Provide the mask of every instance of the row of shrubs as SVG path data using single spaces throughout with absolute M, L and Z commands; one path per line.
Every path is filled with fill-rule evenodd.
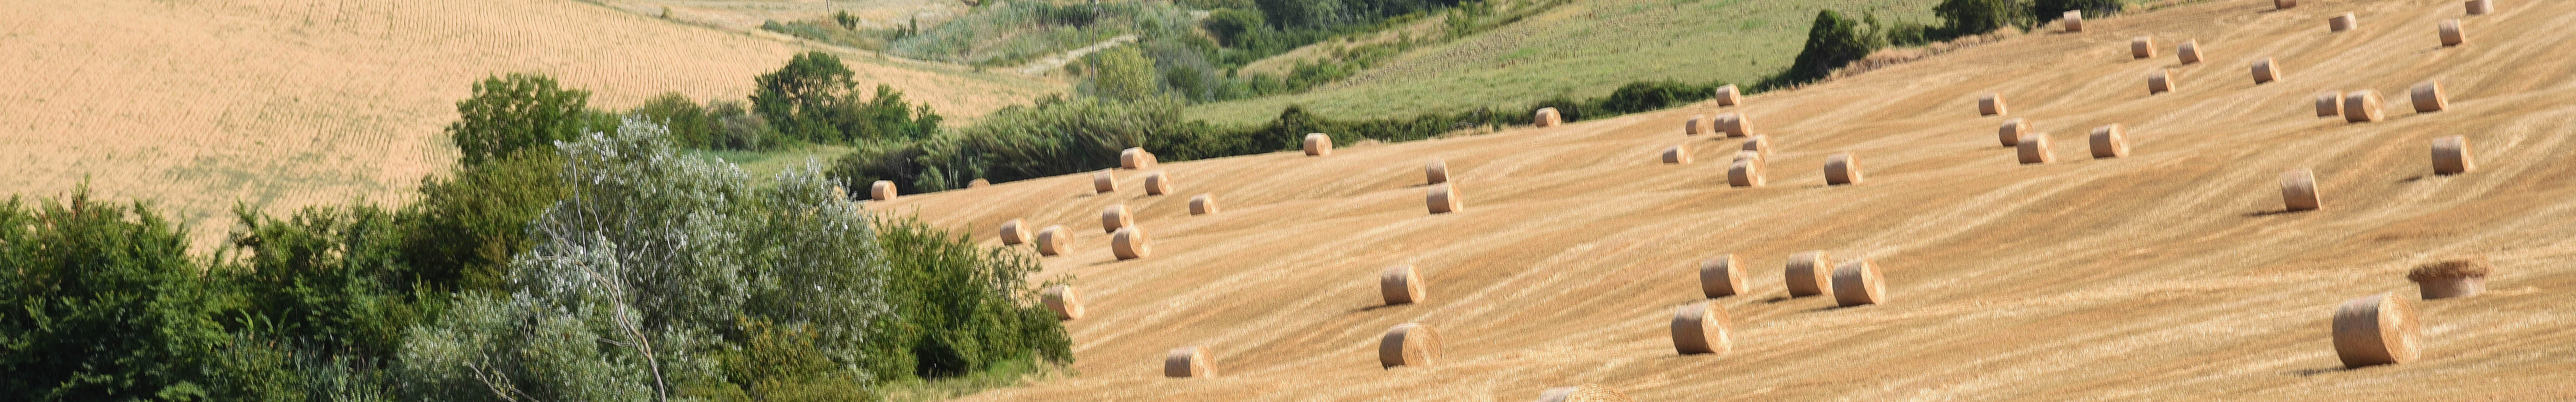
M 1909 46 L 1992 32 L 1999 29 L 2028 29 L 2044 22 L 2053 20 L 2066 11 L 2080 10 L 2091 16 L 2116 14 L 2126 7 L 2120 0 L 1945 0 L 1933 7 L 1934 14 L 1941 20 L 1941 26 L 1901 22 L 1883 22 L 1873 15 L 1865 14 L 1855 19 L 1831 10 L 1820 10 L 1811 27 L 1802 51 L 1787 69 L 1764 81 L 1762 88 L 1772 88 L 1797 85 L 1824 79 L 1835 69 L 1861 59 L 1877 49 L 1893 46 Z

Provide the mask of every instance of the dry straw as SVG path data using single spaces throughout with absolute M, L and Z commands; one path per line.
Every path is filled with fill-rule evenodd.
M 2277 9 L 2287 9 L 2295 7 L 2297 4 L 2297 0 L 2273 0 Z
M 1054 256 L 1068 253 L 1070 248 L 1069 239 L 1062 225 L 1050 225 L 1039 230 L 1033 240 L 1036 249 L 1043 256 Z
M 1687 164 L 1693 161 L 1692 157 L 1686 146 L 1677 145 L 1667 148 L 1661 155 L 1661 160 L 1667 164 Z
M 1069 285 L 1056 285 L 1047 288 L 1042 292 L 1041 299 L 1042 303 L 1058 314 L 1061 320 L 1078 320 L 1084 316 L 1086 310 L 1076 289 Z
M 1390 268 L 1381 274 L 1380 281 L 1380 289 L 1385 305 L 1396 305 L 1416 303 L 1425 300 L 1425 284 L 1423 279 L 1418 275 L 1418 271 L 1411 265 L 1402 265 Z
M 2063 28 L 2066 32 L 2079 32 L 2083 31 L 2082 22 L 2082 12 L 2078 10 L 2065 11 L 2061 16 L 2061 20 Z
M 2448 102 L 2441 85 L 2434 81 L 2424 81 L 2413 86 L 2410 90 L 2410 96 L 2415 112 L 2420 113 L 2436 112 L 2446 110 L 2448 106 Z
M 2180 64 L 2192 64 L 2199 63 L 2202 59 L 2202 55 L 2197 46 L 2196 39 L 2183 41 L 2179 46 L 2177 53 Z
M 1824 174 L 1828 185 L 1844 185 L 1861 183 L 1864 179 L 1862 167 L 1858 164 L 1855 156 L 1849 152 L 1841 152 L 1829 156 L 1823 168 Z
M 2316 185 L 2313 171 L 2307 167 L 2287 172 L 2281 178 L 2281 191 L 2287 211 L 2300 211 L 2315 210 L 2321 208 L 2321 196 Z
M 1883 279 L 1879 270 L 1871 259 L 1861 259 L 1848 262 L 1837 268 L 1831 277 L 1833 293 L 1839 307 L 1848 307 L 1875 304 L 1882 304 L 1886 301 L 1883 291 Z
M 1119 156 L 1122 169 L 1146 169 L 1155 166 L 1157 163 L 1155 156 L 1139 147 L 1124 149 Z
M 1741 92 L 1735 84 L 1728 84 L 1717 88 L 1715 98 L 1717 102 L 1720 106 L 1736 106 L 1742 104 L 1742 97 Z
M 1980 96 L 1978 103 L 1978 109 L 1981 116 L 1987 116 L 2002 115 L 2008 113 L 2007 105 L 2003 97 L 1998 93 L 1991 93 Z
M 1428 189 L 1426 196 L 1426 206 L 1430 214 L 1437 214 L 1455 212 L 1463 209 L 1460 197 L 1455 191 L 1451 182 L 1435 185 Z
M 1788 259 L 1784 270 L 1787 288 L 1791 297 L 1799 297 L 1821 295 L 1828 291 L 1832 265 L 1826 253 L 1821 250 L 1812 250 L 1793 254 Z
M 1676 310 L 1671 323 L 1671 338 L 1678 355 L 1721 354 L 1731 351 L 1731 340 L 1727 332 L 1731 325 L 1727 312 L 1713 301 L 1697 301 L 1682 306 Z
M 1122 228 L 1133 225 L 1133 217 L 1124 205 L 1112 205 L 1101 211 L 1101 220 L 1104 233 L 1113 233 Z
M 978 188 L 990 185 L 989 180 L 982 178 L 976 178 L 967 183 L 967 188 Z
M 2434 170 L 2437 175 L 2453 175 L 2467 172 L 2475 168 L 2471 147 L 2462 135 L 2452 135 L 2433 139 L 2431 147 L 2431 158 Z
M 2342 112 L 2340 94 L 2336 92 L 2329 91 L 2316 96 L 2315 101 L 2316 112 L 2318 117 L 2327 117 L 2340 116 Z
M 1705 260 L 1700 264 L 1699 271 L 1700 286 L 1705 297 L 1710 298 L 1724 297 L 1749 293 L 1749 289 L 1746 284 L 1745 277 L 1733 254 L 1722 254 L 1719 256 Z
M 2488 276 L 2492 274 L 2494 269 L 2492 262 L 2483 256 L 2463 257 L 2427 263 L 2414 268 L 2408 275 L 2409 280 L 2418 283 L 2421 297 L 2426 300 L 2470 296 L 2482 291 Z
M 1728 137 L 1744 137 L 1752 133 L 1747 117 L 1741 113 L 1726 113 L 1715 117 L 1715 130 L 1726 133 Z
M 1696 114 L 1689 117 L 1686 121 L 1684 127 L 1684 132 L 1686 136 L 1693 136 L 1701 134 L 1705 132 L 1707 127 L 1710 123 L 1706 114 Z
M 1445 160 L 1435 158 L 1428 161 L 1425 166 L 1425 171 L 1426 185 L 1447 183 L 1449 179 L 1448 168 L 1446 167 Z
M 2125 130 L 2121 124 L 2115 123 L 2094 128 L 2090 135 L 2091 155 L 2097 159 L 2123 157 L 2129 155 L 2129 147 L 2125 137 Z
M 1633 402 L 1634 400 L 1621 392 L 1599 384 L 1585 384 L 1577 386 L 1549 388 L 1543 391 L 1537 402 Z
M 1095 172 L 1093 179 L 1095 194 L 1108 193 L 1116 191 L 1116 182 L 1113 174 L 1107 171 Z
M 2413 303 L 2392 293 L 2384 293 L 2343 302 L 2333 316 L 2332 335 L 2337 356 L 2349 369 L 2376 365 L 2406 363 L 2418 359 L 2420 352 L 2420 329 Z
M 1173 192 L 1173 185 L 1172 181 L 1165 172 L 1157 171 L 1147 176 L 1144 182 L 1144 186 L 1148 195 L 1165 195 Z
M 1189 202 L 1189 210 L 1192 215 L 1200 215 L 1213 214 L 1219 212 L 1219 207 L 1213 199 L 1211 194 L 1202 194 L 1193 196 Z
M 1401 366 L 1423 367 L 1435 364 L 1441 341 L 1436 331 L 1420 323 L 1403 323 L 1392 327 L 1382 338 L 1379 348 L 1379 358 L 1383 369 Z
M 2018 145 L 2022 136 L 2031 131 L 2028 121 L 2023 118 L 2012 118 L 2003 122 L 1997 129 L 1997 138 L 2002 146 L 2010 147 Z
M 2350 30 L 2356 28 L 2357 24 L 2357 20 L 2354 13 L 2348 12 L 2329 18 L 2329 24 L 2330 32 L 2341 32 Z
M 1308 133 L 1303 140 L 1303 150 L 1306 156 L 1330 156 L 1333 146 L 1330 136 L 1323 133 Z
M 2154 57 L 2156 51 L 2151 37 L 2145 36 L 2133 37 L 2130 45 L 2133 59 L 2144 59 Z
M 2492 0 L 2469 0 L 2464 3 L 2466 15 L 2483 15 L 2492 12 Z
M 2265 58 L 2251 63 L 2251 74 L 2253 79 L 2256 84 L 2260 84 L 2267 83 L 2279 80 L 2283 74 L 2283 72 L 2277 63 L 2271 58 Z
M 2147 78 L 2147 88 L 2151 94 L 2174 91 L 2174 85 L 2171 76 L 2169 69 L 2158 68 L 2149 74 Z
M 1005 245 L 1017 245 L 1027 241 L 1026 236 L 1023 232 L 1022 228 L 1023 222 L 1019 219 L 1012 219 L 1002 223 L 999 227 L 998 234 L 1001 242 Z
M 2017 158 L 2021 164 L 2044 164 L 2053 162 L 2054 158 L 2050 151 L 2050 145 L 2046 133 L 2034 133 L 2029 135 L 2022 137 L 2017 145 Z
M 1765 163 L 1762 158 L 1745 158 L 1740 156 L 1730 166 L 1728 174 L 1729 185 L 1733 187 L 1762 187 L 1766 182 L 1763 171 Z
M 2375 89 L 2363 89 L 2348 93 L 2345 97 L 2342 107 L 2343 114 L 2348 122 L 2370 122 L 2384 120 L 2385 116 L 2380 98 L 2376 93 Z
M 870 191 L 871 199 L 878 201 L 886 201 L 891 200 L 897 197 L 897 188 L 893 182 L 888 180 L 879 180 L 872 183 Z
M 1113 254 L 1118 260 L 1128 260 L 1144 258 L 1150 256 L 1151 252 L 1146 233 L 1140 227 L 1130 226 L 1121 228 L 1113 233 L 1111 243 Z
M 1212 367 L 1211 359 L 1207 357 L 1202 348 L 1198 346 L 1188 346 L 1171 350 L 1164 361 L 1163 369 L 1165 377 L 1179 378 L 1200 377 L 1211 377 L 1216 374 Z
M 1754 135 L 1748 137 L 1742 144 L 1741 151 L 1751 151 L 1757 154 L 1760 158 L 1768 160 L 1772 152 L 1771 142 L 1767 135 Z
M 2464 43 L 2465 39 L 2459 19 L 2450 19 L 2440 23 L 2438 30 L 2442 45 L 2446 47 L 2455 46 Z
M 1534 114 L 1534 125 L 1541 128 L 1552 127 L 1562 124 L 1562 117 L 1558 110 L 1552 107 L 1538 109 Z

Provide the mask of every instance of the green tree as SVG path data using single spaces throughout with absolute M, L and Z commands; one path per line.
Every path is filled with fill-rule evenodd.
M 2040 21 L 2053 21 L 2061 16 L 2066 11 L 2082 10 L 2086 17 L 2096 17 L 2116 14 L 2124 10 L 2125 4 L 2120 0 L 2035 0 L 2031 4 L 2034 17 Z
M 1795 58 L 1792 65 L 1780 75 L 1784 81 L 1774 85 L 1785 85 L 1811 82 L 1825 78 L 1834 70 L 1859 59 L 1881 46 L 1879 40 L 1861 32 L 1862 23 L 1842 16 L 1830 10 L 1820 10 L 1812 25 L 1803 49 Z
M 1213 10 L 1203 25 L 1225 46 L 1232 47 L 1243 46 L 1248 35 L 1258 30 L 1267 28 L 1267 23 L 1260 12 L 1247 10 L 1229 8 Z
M 450 175 L 425 177 L 418 191 L 420 198 L 400 212 L 397 219 L 403 226 L 403 245 L 406 262 L 417 270 L 417 280 L 430 289 L 450 291 L 464 289 L 497 289 L 506 281 L 508 261 L 533 246 L 527 224 L 565 195 L 560 153 L 551 148 L 524 150 L 487 163 L 457 166 Z
M 791 137 L 810 140 L 841 137 L 829 118 L 833 110 L 852 89 L 854 73 L 836 57 L 820 51 L 812 51 L 795 56 L 779 70 L 756 77 L 755 93 L 749 98 L 753 109 L 781 132 Z
M 1159 91 L 1154 60 L 1145 56 L 1132 46 L 1120 46 L 1097 53 L 1098 71 L 1093 78 L 1093 92 L 1100 97 L 1123 101 L 1137 101 L 1155 97 Z
M 1959 36 L 1981 34 L 2006 27 L 2026 25 L 2030 18 L 2024 11 L 2030 9 L 2028 3 L 2018 0 L 1944 0 L 1932 9 L 1936 16 L 1942 19 L 1945 24 L 1944 28 L 1950 36 Z
M 513 73 L 503 77 L 491 77 L 473 86 L 473 96 L 456 104 L 461 119 L 445 129 L 462 153 L 461 160 L 467 165 L 477 164 L 533 146 L 540 146 L 573 138 L 601 117 L 587 109 L 588 91 L 562 88 L 553 78 L 535 74 Z

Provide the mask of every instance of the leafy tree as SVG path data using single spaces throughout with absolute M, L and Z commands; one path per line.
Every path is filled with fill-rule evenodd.
M 562 157 L 551 147 L 521 151 L 487 163 L 457 166 L 451 175 L 424 178 L 419 189 L 420 198 L 400 212 L 397 218 L 403 225 L 403 254 L 422 286 L 436 290 L 497 289 L 506 281 L 509 260 L 535 244 L 527 231 L 528 223 L 564 196 L 566 183 L 561 175 Z
M 646 120 L 668 127 L 675 143 L 682 147 L 695 148 L 717 148 L 718 139 L 722 137 L 722 127 L 717 117 L 694 101 L 676 92 L 672 92 L 655 97 L 636 107 L 629 115 L 640 116 Z
M 588 91 L 562 88 L 553 78 L 535 74 L 512 73 L 504 77 L 492 77 L 474 85 L 473 96 L 456 104 L 461 119 L 445 128 L 462 153 L 461 159 L 464 164 L 472 165 L 513 153 L 521 149 L 571 139 L 601 118 L 587 109 Z
M 1146 57 L 1134 47 L 1123 46 L 1097 52 L 1098 72 L 1093 78 L 1093 92 L 1103 98 L 1125 101 L 1137 101 L 1154 97 L 1159 91 L 1154 60 Z
M 795 56 L 779 70 L 756 77 L 755 93 L 749 98 L 754 110 L 787 135 L 807 139 L 840 137 L 827 116 L 850 90 L 854 73 L 836 57 L 820 51 L 812 51 Z
M 1934 14 L 1945 22 L 1944 29 L 1952 36 L 1981 34 L 2006 27 L 2026 25 L 2031 19 L 2023 10 L 2031 9 L 2028 4 L 2020 0 L 1944 0 L 1933 8 Z
M 1781 85 L 1811 82 L 1825 78 L 1835 69 L 1863 57 L 1880 46 L 1876 39 L 1861 32 L 1862 23 L 1842 16 L 1830 10 L 1820 10 L 1811 28 L 1802 51 L 1795 58 L 1791 67 L 1780 76 L 1785 81 L 1774 85 Z
M 2036 0 L 2031 3 L 2034 17 L 2041 21 L 2051 21 L 2057 18 L 2067 11 L 2081 10 L 2089 17 L 2095 17 L 2116 14 L 2124 10 L 2125 4 L 2120 0 Z
M 1225 46 L 1234 47 L 1244 46 L 1247 36 L 1259 30 L 1268 28 L 1267 23 L 1262 14 L 1256 11 L 1229 8 L 1213 10 L 1203 25 Z

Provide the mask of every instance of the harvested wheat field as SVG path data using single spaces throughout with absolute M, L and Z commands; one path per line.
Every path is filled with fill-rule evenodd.
M 454 103 L 471 95 L 471 83 L 495 74 L 538 71 L 592 94 L 591 107 L 621 111 L 672 90 L 700 101 L 748 97 L 755 75 L 775 70 L 803 48 L 789 42 L 667 22 L 572 0 L 340 1 L 278 0 L 196 1 L 99 0 L 11 2 L 0 16 L 0 101 L 0 193 L 58 198 L 86 179 L 100 198 L 153 200 L 196 227 L 201 247 L 218 238 L 235 223 L 228 210 L 237 200 L 275 215 L 306 206 L 345 203 L 359 196 L 376 202 L 406 201 L 423 176 L 443 171 L 457 155 L 442 128 L 457 119 Z M 1051 91 L 1043 84 L 844 54 L 863 82 L 890 84 L 950 117 L 971 117 Z
M 1189 216 L 1180 198 L 1085 193 L 1081 174 L 907 197 L 871 207 L 989 236 L 994 225 L 1023 215 L 1031 225 L 1088 223 L 1104 205 L 1127 204 L 1158 235 L 1154 259 L 1119 261 L 1099 246 L 1045 259 L 1038 281 L 1072 275 L 1088 294 L 1091 319 L 1067 323 L 1075 348 L 1074 374 L 964 397 L 965 401 L 1525 401 L 1551 387 L 1599 382 L 1643 401 L 2566 400 L 2576 397 L 2576 304 L 2576 164 L 2561 163 L 2576 150 L 2576 29 L 2576 2 L 2509 1 L 2464 22 L 2480 32 L 2518 32 L 2444 49 L 2424 27 L 2462 14 L 2457 0 L 2315 1 L 2281 12 L 2262 0 L 2205 2 L 2087 21 L 2084 32 L 2029 34 L 1813 86 L 1758 95 L 1729 110 L 1763 118 L 1777 166 L 1818 166 L 1837 151 L 1871 156 L 1868 186 L 1826 188 L 1817 169 L 1777 169 L 1772 187 L 1727 187 L 1723 164 L 1667 165 L 1643 156 L 1673 145 L 1672 122 L 1719 110 L 1714 103 L 1540 129 L 1345 148 L 1324 159 L 1288 152 L 1164 164 L 1229 203 L 1226 215 Z M 2417 264 L 2477 253 L 2498 266 L 2485 294 L 2417 303 L 2422 355 L 2413 362 L 2348 370 L 2336 355 L 2332 321 L 2341 302 L 2385 292 L 2416 297 L 2406 274 Z M 1704 299 L 1694 279 L 1699 261 L 1717 253 L 1737 255 L 1751 292 L 1713 300 L 1732 316 L 1732 353 L 1678 357 L 1668 339 L 1673 309 Z M 1896 303 L 1838 308 L 1833 297 L 1784 298 L 1782 259 L 1801 250 L 1825 250 L 1838 261 L 1875 260 Z M 2232 76 L 2265 57 L 2318 73 L 2261 85 L 2242 79 L 2207 79 L 2155 96 L 2136 90 L 2138 72 L 2172 63 L 2128 55 L 2129 37 L 2196 37 L 2209 60 L 2173 69 L 2186 76 Z M 2312 112 L 2314 93 L 2339 89 L 2394 88 L 2437 78 L 2447 87 L 2451 109 L 2358 124 Z M 2114 122 L 2127 128 L 2135 152 L 2116 159 L 2085 159 L 2085 146 L 2055 148 L 2058 163 L 2022 165 L 1992 137 L 2003 119 L 2025 115 L 2038 132 L 2077 133 Z M 1384 371 L 1373 354 L 1385 328 L 1410 321 L 1441 329 L 1441 365 Z M 1449 214 L 1423 214 L 1416 168 L 1424 157 L 1445 159 L 1454 181 L 1473 183 L 1476 207 Z M 1420 266 L 1437 299 L 1384 307 L 1373 279 L 1389 265 Z M 2335 208 L 2286 213 L 2278 192 L 2280 172 L 2312 166 Z M 2434 176 L 2424 144 L 2450 134 L 2478 143 L 2482 166 L 2462 175 Z M 1158 369 L 1167 350 L 1201 344 L 1226 374 L 1212 378 L 1165 379 Z M 1986 92 L 2014 99 L 2010 116 L 1966 114 Z M 2349 10 L 2374 23 L 2353 31 L 2328 33 L 2317 22 Z M 1736 142 L 1695 140 L 1696 152 L 1722 152 Z M 1105 242 L 1101 233 L 1075 232 L 1083 245 Z

